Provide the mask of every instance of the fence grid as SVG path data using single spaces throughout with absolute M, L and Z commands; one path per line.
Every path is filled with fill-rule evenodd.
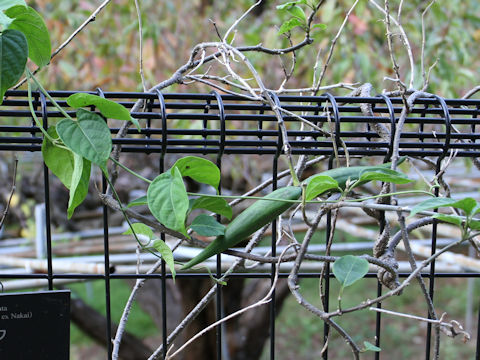
M 279 157 L 282 153 L 282 136 L 275 115 L 268 106 L 232 95 L 173 93 L 104 92 L 99 89 L 94 93 L 115 101 L 130 109 L 139 98 L 145 102 L 144 112 L 131 113 L 135 119 L 146 120 L 140 133 L 133 127 L 128 130 L 128 137 L 116 138 L 122 122 L 108 120 L 114 143 L 121 145 L 123 153 L 160 154 L 158 172 L 165 171 L 167 154 L 190 154 L 215 155 L 217 166 L 221 169 L 226 155 L 262 156 L 263 161 L 269 160 L 274 190 L 278 183 Z M 318 96 L 275 96 L 274 101 L 288 112 L 283 114 L 292 155 L 330 156 L 329 167 L 333 166 L 334 148 L 341 155 L 357 156 L 378 158 L 388 162 L 393 152 L 393 140 L 402 106 L 402 98 L 389 98 L 383 95 L 372 97 L 335 97 L 329 94 Z M 454 152 L 457 157 L 474 158 L 480 156 L 480 133 L 477 128 L 480 123 L 480 100 L 432 98 L 417 98 L 405 122 L 405 128 L 401 129 L 400 154 L 423 158 L 428 156 L 437 160 L 436 173 L 440 171 L 440 161 Z M 50 183 L 48 169 L 44 165 L 43 176 L 46 209 L 45 224 L 48 273 L 0 273 L 0 280 L 15 279 L 44 279 L 48 281 L 48 288 L 52 291 L 57 279 L 103 279 L 105 284 L 107 340 L 112 337 L 110 304 L 115 300 L 110 297 L 110 282 L 114 279 L 156 278 L 162 281 L 163 358 L 167 347 L 167 332 L 166 279 L 171 278 L 163 263 L 160 273 L 146 274 L 127 273 L 117 274 L 110 262 L 110 249 L 108 208 L 103 206 L 103 224 L 104 274 L 54 273 L 52 265 L 52 251 Z M 9 91 L 0 109 L 0 152 L 41 152 L 42 134 L 32 120 L 26 91 Z M 44 128 L 63 116 L 42 93 L 34 93 L 33 103 L 37 116 L 43 119 Z M 434 296 L 435 278 L 480 278 L 480 272 L 438 272 L 433 261 L 428 274 L 430 296 Z M 275 359 L 275 300 L 270 303 L 270 359 Z M 274 278 L 275 265 L 269 273 L 239 272 L 231 274 L 231 278 Z M 75 92 L 53 90 L 50 94 L 64 109 L 69 109 L 64 99 Z M 321 132 L 299 124 L 298 115 L 319 128 L 331 129 L 332 137 L 327 137 Z M 383 139 L 371 128 L 375 124 L 383 124 L 390 129 L 391 139 Z M 221 285 L 219 283 L 216 298 L 217 319 L 221 319 L 223 312 Z M 376 313 L 376 344 L 381 345 L 381 313 Z M 431 326 L 429 323 L 425 348 L 426 360 L 431 356 Z M 177 273 L 178 278 L 209 278 L 207 273 Z M 217 359 L 222 357 L 222 331 L 217 331 Z M 480 330 L 476 332 L 476 359 L 480 359 Z M 300 278 L 319 278 L 319 272 L 302 272 Z M 222 276 L 221 255 L 217 255 L 216 276 Z M 433 230 L 430 245 L 432 253 L 436 250 L 437 235 Z M 277 252 L 275 234 L 273 230 L 271 251 L 274 256 Z M 326 300 L 328 297 L 330 272 L 326 279 Z M 112 350 L 111 341 L 106 342 L 109 358 Z M 376 352 L 372 357 L 378 359 L 386 356 Z M 376 294 L 381 295 L 383 288 L 379 283 Z M 409 273 L 399 273 L 400 277 L 406 277 Z M 325 341 L 329 330 L 325 325 Z M 477 330 L 480 323 L 480 311 L 477 322 Z M 68 115 L 75 116 L 75 112 L 70 110 Z M 373 272 L 366 277 L 377 277 Z M 331 229 L 327 226 L 327 239 Z M 328 351 L 322 357 L 328 359 Z M 342 140 L 345 146 L 338 146 Z

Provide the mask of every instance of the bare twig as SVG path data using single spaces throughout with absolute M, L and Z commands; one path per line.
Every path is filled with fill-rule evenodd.
M 101 4 L 99 5 L 81 25 L 51 54 L 50 61 L 57 55 L 91 22 L 95 21 L 96 17 L 112 0 L 106 0 Z M 12 88 L 13 91 L 17 89 L 27 81 L 27 78 L 24 78 L 16 85 Z M 33 72 L 33 75 L 37 74 L 42 68 L 37 67 Z
M 347 13 L 345 17 L 343 22 L 334 38 L 332 40 L 330 48 L 327 57 L 326 61 L 324 63 L 322 71 L 320 75 L 316 84 L 314 82 L 313 86 L 314 90 L 312 92 L 312 96 L 316 95 L 321 87 L 321 83 L 323 80 L 331 59 L 337 42 L 349 18 L 359 1 L 360 0 L 356 0 Z
M 414 82 L 415 78 L 415 64 L 412 49 L 410 43 L 406 34 L 403 27 L 393 16 L 389 15 L 389 20 L 393 22 L 398 28 L 400 32 L 401 36 L 403 40 L 403 43 L 407 51 L 408 56 L 410 64 L 410 76 L 409 89 L 413 89 Z M 385 15 L 386 15 L 386 11 L 374 0 L 368 0 L 371 4 Z
M 422 13 L 422 38 L 421 59 L 421 64 L 423 83 L 423 84 L 422 88 L 424 92 L 427 89 L 428 85 L 428 78 L 425 69 L 425 45 L 426 41 L 425 28 L 425 16 L 431 7 L 435 2 L 437 0 L 432 0 L 425 9 Z M 429 72 L 430 74 L 430 69 Z
M 144 73 L 143 64 L 143 33 L 142 18 L 140 6 L 138 0 L 134 0 L 137 14 L 138 21 L 139 41 L 139 72 L 141 79 L 143 89 L 146 93 L 147 89 Z
M 369 310 L 406 318 L 416 320 L 423 322 L 434 324 L 441 327 L 446 328 L 443 330 L 449 337 L 454 337 L 460 334 L 464 336 L 464 340 L 466 341 L 470 340 L 470 334 L 462 329 L 464 328 L 456 321 L 454 319 L 447 323 L 443 320 L 446 314 L 447 313 L 443 313 L 439 319 L 431 319 L 417 316 L 409 314 L 401 313 L 393 311 L 380 308 L 375 308 L 371 307 Z

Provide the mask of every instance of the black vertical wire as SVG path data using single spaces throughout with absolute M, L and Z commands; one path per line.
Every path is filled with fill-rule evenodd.
M 218 92 L 214 90 L 210 94 L 214 95 L 217 103 L 219 113 L 218 114 L 220 125 L 220 131 L 219 148 L 216 161 L 216 164 L 221 174 L 222 164 L 222 157 L 224 152 L 226 131 L 225 116 L 224 106 L 222 98 Z M 216 314 L 217 320 L 221 320 L 223 317 L 223 307 L 222 286 L 219 282 L 217 285 L 216 300 Z M 225 324 L 223 323 L 217 327 L 217 359 L 222 360 L 222 333 L 225 328 Z M 218 279 L 222 277 L 221 257 L 221 253 L 218 253 L 216 260 L 216 275 Z M 221 176 L 218 188 L 218 194 L 221 195 Z M 217 214 L 216 218 L 219 223 L 221 220 L 221 216 Z M 210 105 L 210 100 L 208 100 L 206 104 Z
M 276 292 L 274 288 L 271 296 L 271 300 L 269 304 L 269 317 L 270 339 L 270 359 L 275 360 L 275 331 L 277 306 L 276 305 Z M 282 152 L 283 142 L 282 130 L 279 123 L 277 121 L 277 137 L 276 152 L 273 159 L 272 168 L 272 191 L 276 191 L 278 184 L 278 159 Z M 277 238 L 277 220 L 275 219 L 272 223 L 271 250 L 272 256 L 275 257 L 277 252 L 276 246 Z M 269 92 L 268 94 L 274 102 L 277 107 L 281 106 L 278 96 L 274 92 Z M 276 264 L 272 262 L 270 276 L 271 283 L 273 286 L 276 270 Z M 283 121 L 283 115 L 281 112 L 280 115 Z
M 335 144 L 338 152 L 341 145 L 341 137 L 340 116 L 339 112 L 338 105 L 334 97 L 329 93 L 325 93 L 321 96 L 326 96 L 332 107 L 333 116 L 335 121 L 335 126 L 334 139 L 331 140 L 335 142 Z M 325 268 L 325 279 L 324 277 L 325 284 L 324 311 L 329 312 L 330 280 L 330 263 L 324 264 Z M 326 245 L 327 245 L 331 235 L 332 230 L 332 216 L 331 211 L 328 210 L 326 220 L 326 235 L 325 233 Z M 323 336 L 324 340 L 324 344 L 327 344 L 330 330 L 330 326 L 324 322 L 324 332 Z M 333 169 L 333 161 L 336 155 L 332 154 L 329 158 L 328 169 Z M 326 360 L 328 359 L 328 345 L 323 354 L 323 359 Z M 333 144 L 332 147 L 333 150 Z
M 49 184 L 49 171 L 44 161 L 43 163 L 44 185 L 45 213 L 46 242 L 47 254 L 47 268 L 48 286 L 49 290 L 53 290 L 53 277 L 52 254 L 51 231 L 51 222 Z M 46 100 L 45 95 L 40 91 L 40 100 L 41 104 L 42 118 L 43 127 L 47 132 L 48 126 L 48 116 Z
M 476 355 L 475 360 L 480 360 L 480 296 L 479 298 L 479 307 L 478 311 L 477 328 L 477 332 L 476 351 Z M 476 109 L 477 109 L 476 113 L 472 116 L 473 118 L 477 118 L 477 114 L 480 113 L 480 105 L 477 105 Z M 472 133 L 473 135 L 475 132 L 475 123 L 472 123 L 471 127 Z M 472 141 L 476 142 L 475 140 Z
M 161 267 L 161 300 L 162 322 L 162 342 L 163 346 L 162 353 L 162 359 L 166 358 L 168 344 L 167 329 L 167 314 L 166 283 L 166 264 L 162 256 Z M 161 151 L 159 163 L 159 168 L 161 174 L 165 171 L 165 157 L 167 149 L 167 118 L 166 107 L 164 97 L 162 93 L 157 89 L 156 92 L 159 102 L 161 115 L 162 129 Z M 161 236 L 161 240 L 165 242 L 166 238 L 165 233 L 163 232 L 159 235 Z M 148 127 L 151 124 L 147 123 Z
M 105 273 L 104 277 L 105 283 L 105 302 L 106 318 L 106 335 L 108 358 L 110 359 L 112 355 L 112 346 L 111 309 L 111 299 L 110 272 L 109 249 L 109 236 L 108 213 L 108 208 L 105 203 L 103 206 L 103 227 L 104 249 L 104 269 Z M 105 193 L 108 187 L 107 180 L 102 171 L 102 191 Z M 99 88 L 97 88 L 97 92 L 99 97 L 105 98 L 103 91 Z
M 441 163 L 448 153 L 449 151 L 451 132 L 451 121 L 449 111 L 444 99 L 436 95 L 434 95 L 440 106 L 442 108 L 445 121 L 445 140 L 442 154 L 438 157 L 435 172 L 437 176 L 441 169 Z M 433 303 L 434 299 L 435 279 L 435 267 L 436 261 L 434 260 L 430 263 L 429 284 L 429 295 Z M 431 347 L 432 324 L 428 322 L 427 327 L 426 352 L 426 360 L 430 359 Z M 437 221 L 434 220 L 432 227 L 432 232 L 431 255 L 432 255 L 436 252 L 437 242 Z M 439 197 L 439 189 L 437 186 L 434 191 L 434 196 Z M 432 314 L 428 313 L 428 318 L 431 319 Z M 438 208 L 433 211 L 437 212 Z

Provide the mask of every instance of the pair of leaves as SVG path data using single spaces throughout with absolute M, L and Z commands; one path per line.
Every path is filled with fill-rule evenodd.
M 70 191 L 67 213 L 70 219 L 76 207 L 82 203 L 88 192 L 89 181 L 91 168 L 91 162 L 74 153 L 68 149 L 56 145 L 49 140 L 49 138 L 45 137 L 42 144 L 42 153 L 45 163 L 48 167 Z M 50 127 L 47 132 L 52 138 L 57 139 L 58 137 L 55 127 Z
M 196 209 L 204 209 L 220 215 L 224 216 L 230 220 L 233 214 L 232 208 L 228 204 L 223 198 L 203 196 L 189 201 L 189 208 L 187 215 L 192 211 Z M 200 214 L 195 218 L 190 226 L 196 233 L 202 236 L 214 236 L 223 235 L 225 231 L 225 226 L 219 223 L 212 217 L 204 214 Z M 143 196 L 129 203 L 127 207 L 148 205 L 147 196 Z
M 307 17 L 303 9 L 297 5 L 302 4 L 310 6 L 306 0 L 298 0 L 296 1 L 291 1 L 277 6 L 278 11 L 279 10 L 288 12 L 292 17 L 283 23 L 280 27 L 278 33 L 280 35 L 286 33 L 290 31 L 296 27 L 300 27 L 305 30 L 307 30 Z M 316 28 L 325 29 L 327 25 L 323 24 L 316 24 L 312 26 L 312 29 Z
M 164 241 L 160 239 L 156 238 L 151 228 L 146 225 L 142 223 L 133 223 L 129 229 L 122 234 L 127 235 L 132 235 L 135 233 L 139 241 L 146 240 L 146 244 L 142 244 L 142 246 L 148 246 L 153 240 L 153 248 L 158 251 L 165 262 L 169 267 L 174 280 L 176 273 L 174 265 L 174 257 L 172 252 L 168 245 Z
M 364 184 L 368 182 L 376 180 L 376 181 L 389 182 L 397 184 L 404 184 L 412 181 L 403 173 L 383 167 L 375 166 L 377 167 L 369 167 L 361 172 L 357 181 L 357 184 Z M 328 191 L 341 191 L 338 181 L 332 177 L 327 175 L 319 174 L 309 178 L 305 192 L 305 197 L 306 201 L 310 201 L 316 197 L 321 195 Z
M 154 217 L 168 228 L 187 235 L 185 226 L 185 222 L 190 208 L 190 204 L 183 180 L 183 176 L 188 176 L 196 181 L 210 185 L 217 189 L 220 181 L 220 171 L 213 163 L 203 158 L 189 156 L 178 160 L 170 170 L 158 176 L 150 185 L 147 191 L 147 204 Z M 205 206 L 227 213 L 224 203 L 202 200 L 198 200 L 197 204 L 193 203 L 197 208 L 205 208 Z M 203 219 L 195 223 L 201 227 L 211 227 L 211 221 Z
M 40 67 L 44 66 L 49 63 L 51 54 L 51 46 L 49 32 L 41 16 L 32 8 L 27 6 L 24 1 L 8 1 L 0 3 L 1 18 L 0 22 L 3 27 L 8 29 L 4 30 L 0 36 L 0 104 L 6 91 L 18 81 L 24 72 L 28 56 L 29 58 Z

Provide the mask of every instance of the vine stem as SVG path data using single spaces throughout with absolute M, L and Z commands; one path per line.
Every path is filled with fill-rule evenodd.
M 36 78 L 31 71 L 27 68 L 26 67 L 26 72 L 28 77 L 33 80 L 39 89 L 52 103 L 65 117 L 73 121 L 75 121 L 55 100 L 46 90 Z

